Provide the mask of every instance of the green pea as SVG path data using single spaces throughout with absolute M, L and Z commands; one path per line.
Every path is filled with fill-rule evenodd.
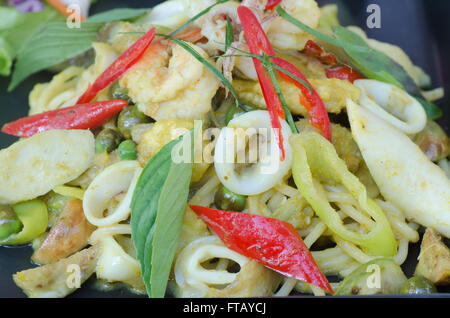
M 136 145 L 133 141 L 129 140 L 125 140 L 119 145 L 118 150 L 118 154 L 121 160 L 136 160 L 138 156 L 137 154 Z
M 230 211 L 235 211 L 239 212 L 245 209 L 246 201 L 247 197 L 242 195 L 236 194 L 223 186 L 216 192 L 214 201 L 217 208 L 221 210 Z
M 131 139 L 131 131 L 132 127 L 138 124 L 143 124 L 148 123 L 151 121 L 149 117 L 145 116 L 143 113 L 138 110 L 137 106 L 130 106 L 121 111 L 118 118 L 117 125 L 119 130 L 126 139 Z
M 408 279 L 401 289 L 400 293 L 403 294 L 426 295 L 427 294 L 437 293 L 437 290 L 433 283 L 431 282 L 427 279 L 423 277 L 413 277 L 409 279 Z
M 107 128 L 108 129 L 104 129 L 97 135 L 96 140 L 96 145 L 95 143 L 97 153 L 102 153 L 106 151 L 110 153 L 116 149 L 120 143 L 122 139 L 122 135 L 117 131 L 113 129 Z
M 22 224 L 21 223 L 14 212 L 13 209 L 8 206 L 0 206 L 0 241 L 5 239 L 14 234 L 16 234 L 20 232 L 22 228 Z
M 110 91 L 109 89 L 110 95 L 110 97 L 113 99 L 121 99 L 127 101 L 130 105 L 132 102 L 132 101 L 128 94 L 128 90 L 129 89 L 120 87 L 118 82 L 116 80 L 110 87 Z

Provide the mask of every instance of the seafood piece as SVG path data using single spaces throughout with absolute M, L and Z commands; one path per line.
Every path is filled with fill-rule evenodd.
M 353 136 L 358 145 L 373 178 L 385 199 L 403 211 L 408 220 L 418 223 L 424 226 L 433 228 L 445 236 L 450 238 L 450 180 L 442 169 L 430 161 L 417 145 L 404 134 L 366 109 L 349 100 L 347 104 L 347 110 L 349 117 Z
M 83 201 L 83 209 L 86 217 L 89 222 L 96 226 L 108 226 L 126 220 L 130 215 L 130 206 L 135 186 L 141 173 L 142 169 L 137 161 L 127 161 L 122 161 L 110 166 L 100 173 L 93 181 L 85 193 Z M 119 202 L 116 207 L 109 208 L 113 199 L 118 199 Z M 108 209 L 107 215 L 104 214 L 106 209 Z
M 40 247 L 35 252 L 32 257 L 33 261 L 39 264 L 46 264 L 54 262 L 69 256 L 85 247 L 88 243 L 88 240 L 90 236 L 95 229 L 96 228 L 86 220 L 83 210 L 81 200 L 76 199 L 68 202 L 58 218 L 55 224 L 51 229 L 48 235 Z
M 142 283 L 141 274 L 141 270 L 139 262 L 136 258 L 136 251 L 129 235 L 131 235 L 131 226 L 128 224 L 119 224 L 111 226 L 100 228 L 93 233 L 90 239 L 90 244 L 98 244 L 101 246 L 101 250 L 96 269 L 96 274 L 98 278 L 103 279 L 109 282 L 114 282 L 119 281 L 133 284 L 140 280 Z
M 140 111 L 157 120 L 176 118 L 183 119 L 202 119 L 211 109 L 212 99 L 219 87 L 219 80 L 209 69 L 196 59 L 187 51 L 174 43 L 163 40 L 151 45 L 141 59 L 132 67 L 125 74 L 120 80 L 120 86 L 128 89 L 129 95 L 137 105 Z M 204 57 L 208 58 L 207 54 L 200 48 L 191 43 L 191 47 Z
M 278 17 L 269 23 L 266 31 L 270 41 L 274 47 L 283 50 L 297 50 L 302 51 L 307 41 L 312 39 L 313 37 L 306 32 L 302 30 L 280 17 Z M 288 12 L 291 15 L 305 24 L 312 28 L 318 28 L 321 12 L 315 0 L 283 0 L 281 4 L 282 8 Z
M 21 288 L 28 297 L 33 298 L 62 298 L 77 290 L 77 280 L 79 279 L 80 284 L 84 283 L 95 271 L 100 250 L 98 246 L 93 246 L 77 253 L 68 258 L 60 260 L 60 261 L 35 268 L 19 272 L 13 275 L 13 279 L 17 286 Z M 77 269 L 80 270 L 78 274 Z
M 403 90 L 393 85 L 374 80 L 357 80 L 353 84 L 360 88 L 362 93 L 359 103 L 361 106 L 366 108 L 404 133 L 410 135 L 418 133 L 425 128 L 427 121 L 427 116 L 421 104 L 416 99 L 412 97 Z
M 230 121 L 228 127 L 222 129 L 217 141 L 215 151 L 214 161 L 216 173 L 223 185 L 233 192 L 243 195 L 255 195 L 266 191 L 281 182 L 290 170 L 292 161 L 292 151 L 289 142 L 289 138 L 292 134 L 289 126 L 284 120 L 280 119 L 281 127 L 281 133 L 283 137 L 283 144 L 285 151 L 285 160 L 280 162 L 280 151 L 271 124 L 269 112 L 260 110 L 246 113 Z M 248 153 L 246 153 L 246 139 L 248 139 Z M 238 166 L 236 170 L 236 162 Z
M 37 134 L 30 138 L 21 140 L 8 148 L 0 151 L 0 204 L 12 204 L 33 199 L 47 193 L 55 187 L 69 182 L 75 179 L 93 164 L 95 151 L 93 134 L 88 130 L 53 130 Z
M 273 292 L 280 282 L 280 276 L 274 272 L 255 262 L 225 247 L 221 241 L 215 236 L 210 236 L 197 239 L 184 248 L 177 260 L 174 268 L 177 294 L 181 297 L 247 297 L 268 296 Z M 228 271 L 228 267 L 233 264 L 238 264 L 240 269 L 237 273 Z M 219 262 L 211 264 L 206 269 L 202 264 L 215 258 L 219 258 Z M 217 286 L 225 286 L 220 289 Z

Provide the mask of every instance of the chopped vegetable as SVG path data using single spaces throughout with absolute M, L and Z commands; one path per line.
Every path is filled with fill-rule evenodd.
M 66 4 L 59 0 L 45 0 L 45 1 L 57 10 L 64 15 L 69 16 L 71 13 L 71 11 Z M 82 21 L 86 20 L 86 17 L 82 16 L 81 17 L 80 16 L 81 20 Z
M 349 172 L 344 161 L 339 158 L 333 145 L 316 132 L 306 132 L 292 136 L 290 140 L 294 155 L 292 172 L 295 183 L 299 190 L 309 203 L 322 221 L 333 234 L 362 247 L 364 251 L 374 256 L 394 256 L 397 251 L 397 244 L 390 225 L 382 209 L 371 199 L 367 195 L 367 191 L 358 178 Z M 338 213 L 324 197 L 320 183 L 316 182 L 317 179 L 332 184 L 342 184 L 359 204 L 359 208 L 372 217 L 376 225 L 366 233 L 357 233 L 346 228 Z
M 119 145 L 118 150 L 118 154 L 121 160 L 136 160 L 138 156 L 136 148 L 136 144 L 131 140 L 125 140 Z
M 231 191 L 222 185 L 219 190 L 216 192 L 214 202 L 217 208 L 221 210 L 234 211 L 240 211 L 244 210 L 246 203 L 247 197 L 242 195 L 237 194 Z
M 148 47 L 152 42 L 156 33 L 156 28 L 152 28 L 120 56 L 112 65 L 107 68 L 93 84 L 89 86 L 88 90 L 81 96 L 77 103 L 78 104 L 88 103 L 94 99 L 99 92 L 115 81 L 140 59 Z
M 22 228 L 22 225 L 20 221 L 17 217 L 12 208 L 8 206 L 0 206 L 0 240 L 3 240 L 12 235 L 20 232 Z
M 138 124 L 145 124 L 151 122 L 150 118 L 145 115 L 144 113 L 140 112 L 137 106 L 129 106 L 120 112 L 117 122 L 117 125 L 119 130 L 126 139 L 131 139 L 131 131 L 134 126 Z
M 327 280 L 316 264 L 311 254 L 299 235 L 291 224 L 276 219 L 243 213 L 223 211 L 211 209 L 199 206 L 190 206 L 220 238 L 228 248 L 260 263 L 275 271 L 287 276 L 315 285 L 332 294 L 334 294 Z
M 132 101 L 128 94 L 129 94 L 128 90 L 129 89 L 120 87 L 119 82 L 117 81 L 110 86 L 110 95 L 111 99 L 117 99 L 126 100 L 129 104 L 133 102 Z
M 388 295 L 399 294 L 407 279 L 399 265 L 395 264 L 393 260 L 389 258 L 379 258 L 361 265 L 341 282 L 335 295 L 338 296 L 363 295 L 372 295 L 381 294 Z
M 112 101 L 99 102 L 76 105 L 71 107 L 54 110 L 23 118 L 13 122 L 3 125 L 2 132 L 19 137 L 30 137 L 35 134 L 50 130 L 61 129 L 93 129 L 99 127 L 129 104 L 123 100 L 110 100 Z
M 349 67 L 345 65 L 342 65 L 334 67 L 326 69 L 325 70 L 325 71 L 327 78 L 336 78 L 342 80 L 346 80 L 352 83 L 357 80 L 361 79 L 365 79 L 365 76 L 364 76 L 354 69 Z
M 57 194 L 64 196 L 62 197 L 76 198 L 82 200 L 83 200 L 84 195 L 85 191 L 82 189 L 76 187 L 64 186 L 58 186 L 53 189 L 53 191 Z M 49 209 L 50 211 L 50 206 Z
M 14 205 L 12 207 L 19 220 L 23 225 L 21 232 L 15 233 L 0 241 L 0 245 L 21 245 L 29 243 L 43 233 L 44 233 L 47 228 L 48 222 L 48 212 L 45 204 L 42 200 L 37 199 L 25 202 Z
M 268 0 L 266 6 L 265 10 L 272 10 L 282 2 L 282 0 Z
M 119 132 L 115 130 L 110 128 L 105 128 L 107 129 L 103 129 L 97 136 L 96 139 L 96 143 L 95 145 L 97 154 L 98 153 L 102 153 L 106 151 L 106 152 L 110 153 L 116 149 L 119 145 L 123 138 L 123 137 Z
M 423 277 L 413 277 L 409 279 L 408 279 L 406 283 L 405 283 L 400 291 L 401 294 L 424 295 L 432 294 L 438 292 L 436 288 L 432 282 Z

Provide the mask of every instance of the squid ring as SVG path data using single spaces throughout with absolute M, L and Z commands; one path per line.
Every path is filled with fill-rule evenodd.
M 399 130 L 408 135 L 417 134 L 425 128 L 427 121 L 427 116 L 422 106 L 419 102 L 404 91 L 393 85 L 374 80 L 357 80 L 353 83 L 363 91 L 360 99 L 360 105 L 368 109 L 379 117 L 383 119 Z
M 289 138 L 292 134 L 289 126 L 286 121 L 280 118 L 281 127 L 281 133 L 283 137 L 283 144 L 285 151 L 285 157 L 284 162 L 280 160 L 280 150 L 271 123 L 270 117 L 268 111 L 259 110 L 249 112 L 231 120 L 228 127 L 223 128 L 217 140 L 214 159 L 216 173 L 222 184 L 230 190 L 238 194 L 245 195 L 256 195 L 265 192 L 281 182 L 283 178 L 287 175 L 291 167 L 292 161 L 292 149 L 289 143 Z M 245 165 L 239 172 L 235 170 L 236 166 L 236 158 L 240 164 L 239 155 L 240 151 L 245 150 L 245 138 L 239 150 L 239 141 L 246 137 L 250 138 L 252 134 L 254 135 L 258 134 L 264 138 L 259 138 L 258 147 L 249 147 L 249 153 L 247 159 L 252 156 L 252 150 L 257 153 L 258 160 L 252 159 L 257 162 L 250 166 Z M 237 139 L 237 149 L 235 152 L 235 143 Z
M 192 242 L 184 248 L 177 259 L 174 270 L 176 282 L 178 286 L 183 287 L 189 286 L 195 289 L 206 293 L 209 286 L 226 285 L 231 284 L 236 278 L 239 273 L 231 273 L 223 269 L 208 270 L 201 265 L 204 262 L 214 258 L 229 259 L 239 264 L 241 268 L 250 260 L 247 258 L 225 247 L 221 241 L 215 236 L 209 236 L 200 238 Z
M 83 200 L 83 207 L 86 218 L 92 224 L 99 227 L 111 225 L 127 219 L 130 214 L 130 206 L 135 186 L 141 173 L 142 169 L 137 161 L 121 161 L 107 168 L 96 177 L 86 191 Z M 109 211 L 108 215 L 104 217 L 104 212 L 108 207 L 110 200 L 117 195 L 126 192 L 125 197 L 113 211 Z
M 90 245 L 100 243 L 101 247 L 101 254 L 100 254 L 96 269 L 97 277 L 111 282 L 118 281 L 128 281 L 139 276 L 141 272 L 139 261 L 125 251 L 123 247 L 118 243 L 114 237 L 114 235 L 131 235 L 131 226 L 128 224 L 113 225 L 115 226 L 101 228 L 95 231 L 91 236 L 89 240 Z

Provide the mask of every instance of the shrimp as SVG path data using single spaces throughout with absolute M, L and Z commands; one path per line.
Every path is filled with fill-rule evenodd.
M 280 17 L 278 17 L 268 23 L 267 32 L 269 39 L 275 48 L 282 50 L 302 50 L 308 40 L 312 39 L 312 36 Z M 316 28 L 318 27 L 321 12 L 315 0 L 283 0 L 281 4 L 282 8 L 288 12 L 291 15 L 305 24 L 312 28 Z
M 120 80 L 120 85 L 128 89 L 130 97 L 135 101 L 140 111 L 158 121 L 171 118 L 188 119 L 202 119 L 211 109 L 212 99 L 219 87 L 219 80 L 207 67 L 193 57 L 189 52 L 173 43 L 165 40 L 161 40 L 151 45 L 143 56 Z M 191 47 L 206 59 L 208 55 L 200 48 L 191 43 Z

